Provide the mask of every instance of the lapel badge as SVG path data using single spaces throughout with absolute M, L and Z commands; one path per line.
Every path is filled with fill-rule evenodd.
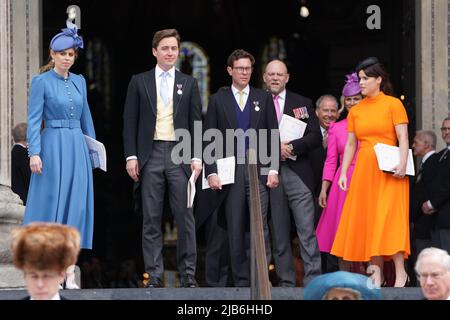
M 301 118 L 301 119 L 305 119 L 309 118 L 309 114 L 308 113 L 307 108 L 308 107 L 304 106 L 300 108 Z
M 176 85 L 178 90 L 177 89 L 177 94 L 180 95 L 183 93 L 182 88 L 182 84 L 178 84 Z
M 253 103 L 255 107 L 254 108 L 256 112 L 260 111 L 259 102 L 260 101 L 253 101 Z
M 294 116 L 296 119 L 300 119 L 301 117 L 300 108 L 294 108 L 293 110 Z

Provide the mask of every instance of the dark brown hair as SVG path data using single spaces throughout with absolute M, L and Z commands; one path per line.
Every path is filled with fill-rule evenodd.
M 178 45 L 179 48 L 180 46 L 180 40 L 181 42 L 180 36 L 177 30 L 175 29 L 165 29 L 163 30 L 157 31 L 154 35 L 152 42 L 152 48 L 155 49 L 157 48 L 161 40 L 165 38 L 174 37 L 176 38 Z
M 384 66 L 384 65 L 379 62 L 378 62 L 365 67 L 359 68 L 357 71 L 359 77 L 359 73 L 362 69 L 368 77 L 381 77 L 382 81 L 380 85 L 380 89 L 383 93 L 387 95 L 394 96 L 394 92 L 393 87 L 390 81 L 390 77 L 389 74 Z
M 12 233 L 12 252 L 14 265 L 19 269 L 26 269 L 49 270 L 63 271 L 68 267 L 75 264 L 80 250 L 80 237 L 79 233 L 75 228 L 65 225 L 53 223 L 33 223 L 26 226 L 15 229 Z
M 227 65 L 232 68 L 234 66 L 234 62 L 240 59 L 246 58 L 250 59 L 252 67 L 254 65 L 255 61 L 255 59 L 252 54 L 242 49 L 237 49 L 231 53 L 227 60 Z

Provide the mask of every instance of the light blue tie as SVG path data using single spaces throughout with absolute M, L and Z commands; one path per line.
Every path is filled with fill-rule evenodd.
M 169 89 L 167 77 L 169 76 L 168 72 L 164 72 L 161 74 L 160 89 L 160 96 L 163 101 L 165 105 L 168 105 L 170 101 L 170 98 Z

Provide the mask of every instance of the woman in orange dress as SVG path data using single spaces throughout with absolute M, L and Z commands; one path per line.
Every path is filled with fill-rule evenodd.
M 343 191 L 349 188 L 331 253 L 348 261 L 370 261 L 374 284 L 379 285 L 384 281 L 383 268 L 384 257 L 392 258 L 395 266 L 395 287 L 404 287 L 408 279 L 404 264 L 404 258 L 410 254 L 409 231 L 409 180 L 405 177 L 408 149 L 407 114 L 400 100 L 391 96 L 392 88 L 387 71 L 377 58 L 370 57 L 359 64 L 356 70 L 360 79 L 361 92 L 365 98 L 350 110 L 348 117 L 348 137 L 344 153 L 342 169 L 338 184 Z M 379 169 L 374 147 L 377 142 L 400 147 L 400 163 L 394 169 L 395 173 L 385 173 Z M 350 186 L 347 186 L 347 173 L 359 142 L 360 146 Z

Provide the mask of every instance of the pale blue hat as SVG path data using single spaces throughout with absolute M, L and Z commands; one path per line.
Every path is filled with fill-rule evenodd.
M 61 29 L 63 31 L 53 37 L 50 43 L 50 47 L 53 51 L 57 52 L 65 50 L 71 48 L 77 49 L 79 48 L 83 48 L 83 41 L 82 37 L 77 34 L 77 28 L 75 24 L 67 22 L 67 28 Z
M 314 278 L 304 290 L 304 300 L 321 300 L 328 291 L 333 288 L 348 288 L 360 292 L 363 300 L 381 300 L 381 291 L 379 288 L 375 288 L 370 278 L 360 274 L 343 271 L 336 271 L 338 272 L 327 273 Z

